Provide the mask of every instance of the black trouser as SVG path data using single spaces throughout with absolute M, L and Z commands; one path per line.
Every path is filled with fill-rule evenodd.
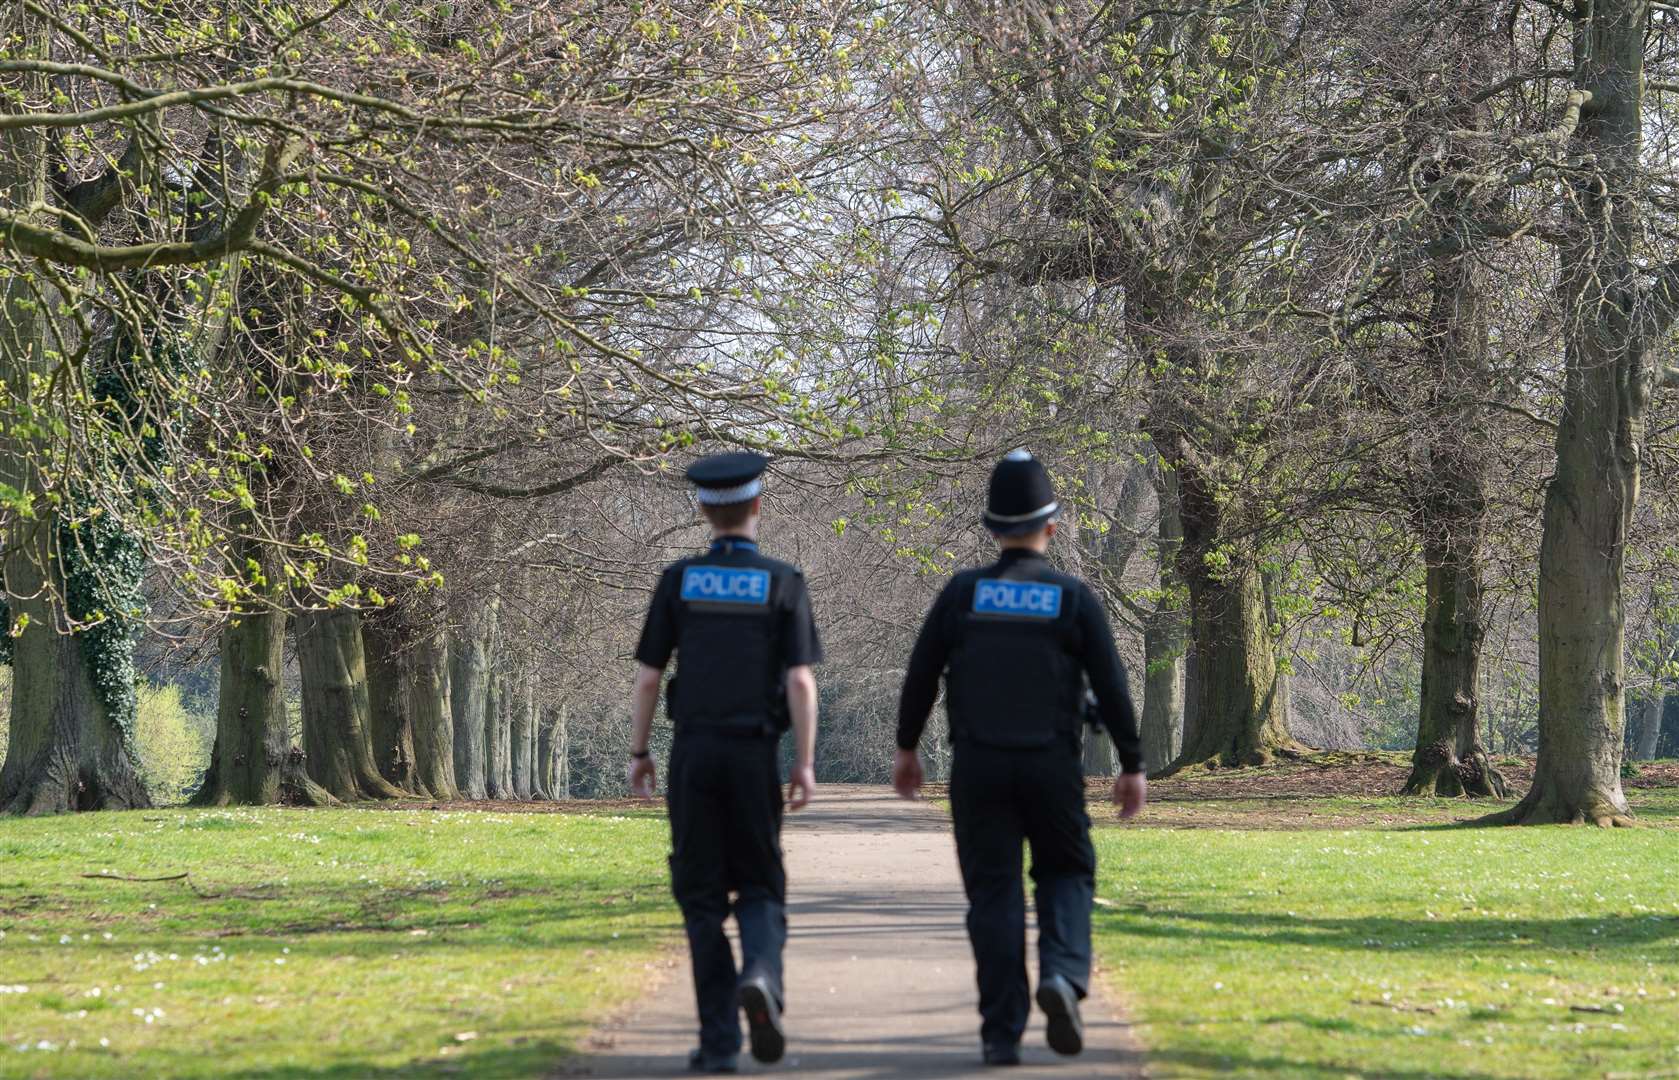
M 679 728 L 670 759 L 667 797 L 674 849 L 670 860 L 673 892 L 681 910 L 690 946 L 702 1049 L 713 1056 L 738 1054 L 742 1041 L 736 1001 L 737 968 L 723 925 L 731 910 L 730 893 L 742 947 L 741 973 L 766 976 L 778 1001 L 782 1000 L 782 953 L 786 938 L 785 878 L 780 841 L 782 810 L 777 738 L 683 731 Z
M 1030 999 L 1025 956 L 1025 906 L 1022 873 L 1022 842 L 1029 844 L 1039 935 L 1038 947 L 1040 979 L 1057 973 L 1067 980 L 1082 999 L 1087 991 L 1091 959 L 1090 929 L 1094 887 L 1095 858 L 1084 801 L 1082 763 L 1077 742 L 1068 738 L 1042 750 L 997 749 L 959 740 L 955 749 L 949 789 L 960 865 L 969 905 L 967 925 L 977 965 L 982 1039 L 987 1043 L 1015 1043 L 1021 1039 L 1029 1019 Z

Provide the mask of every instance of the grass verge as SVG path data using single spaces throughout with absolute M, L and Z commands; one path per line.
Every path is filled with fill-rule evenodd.
M 1096 830 L 1101 874 L 1095 928 L 1099 955 L 1136 1015 L 1155 1074 L 1173 1077 L 1468 1079 L 1668 1076 L 1679 1056 L 1679 894 L 1671 871 L 1679 846 L 1670 828 L 1603 831 L 1580 827 L 1473 830 L 1410 825 L 1388 829 L 1227 828 L 1245 813 L 1264 820 L 1275 808 L 1234 798 L 1202 813 L 1201 828 L 1174 830 L 1107 825 Z M 1375 808 L 1396 817 L 1472 816 L 1484 806 L 1430 800 L 1328 800 L 1319 808 L 1326 822 Z M 1629 793 L 1645 819 L 1671 823 L 1672 792 Z
M 665 881 L 666 828 L 661 814 L 506 814 L 471 811 L 160 810 L 31 820 L 0 819 L 0 1077 L 323 1077 L 538 1076 L 551 1072 L 597 1019 L 642 990 L 657 943 L 677 926 Z M 139 882 L 82 875 L 186 876 L 175 880 Z

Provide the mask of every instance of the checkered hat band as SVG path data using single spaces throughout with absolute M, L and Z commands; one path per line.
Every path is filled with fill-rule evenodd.
M 698 502 L 703 505 L 715 506 L 728 505 L 748 501 L 758 496 L 762 489 L 761 479 L 756 478 L 744 484 L 727 488 L 698 488 L 696 496 Z

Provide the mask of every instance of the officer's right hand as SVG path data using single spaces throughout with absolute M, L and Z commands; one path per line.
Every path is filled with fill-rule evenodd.
M 893 786 L 899 796 L 905 799 L 915 799 L 924 781 L 924 770 L 917 751 L 900 749 L 896 751 L 892 773 Z
M 813 765 L 794 766 L 789 778 L 786 805 L 788 811 L 797 811 L 808 805 L 814 795 L 816 784 Z
M 632 796 L 642 798 L 652 798 L 656 788 L 656 771 L 653 759 L 650 757 L 632 758 L 627 769 L 627 779 Z
M 1129 819 L 1141 811 L 1146 803 L 1147 782 L 1145 774 L 1141 772 L 1134 773 L 1122 773 L 1115 778 L 1112 793 L 1112 802 L 1121 808 L 1119 816 L 1123 819 Z

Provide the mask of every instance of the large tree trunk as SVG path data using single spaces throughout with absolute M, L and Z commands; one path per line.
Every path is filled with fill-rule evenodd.
M 510 758 L 511 786 L 513 797 L 523 800 L 532 799 L 534 791 L 533 775 L 536 708 L 534 678 L 524 672 L 513 677 L 516 691 L 510 698 L 511 713 L 510 722 L 511 747 Z
M 570 799 L 569 747 L 568 716 L 564 706 L 551 706 L 543 709 L 540 740 L 541 756 L 544 771 L 543 786 L 545 797 L 558 801 Z
M 1658 691 L 1638 700 L 1634 708 L 1634 718 L 1632 732 L 1631 759 L 1636 760 L 1652 760 L 1656 758 L 1660 740 L 1664 698 Z
M 125 733 L 115 724 L 96 693 L 79 638 L 59 632 L 65 625 L 58 609 L 64 590 L 54 548 L 58 517 L 45 502 L 38 502 L 34 521 L 8 512 L 3 569 L 12 625 L 25 616 L 29 624 L 14 643 L 12 704 L 6 760 L 0 770 L 0 811 L 37 814 L 96 808 L 120 808 L 150 805 Z M 48 350 L 47 324 L 54 302 L 50 283 L 35 275 L 12 274 L 0 281 L 0 376 L 15 410 L 0 439 L 0 480 L 22 495 L 40 495 L 33 437 L 13 432 L 13 421 L 23 425 L 32 395 L 39 402 L 40 387 L 31 387 L 32 377 L 48 378 L 60 359 Z M 0 207 L 21 214 L 46 205 L 48 151 L 44 128 L 0 129 Z M 8 56 L 47 59 L 52 51 L 47 23 L 15 4 L 0 13 L 0 39 L 9 42 Z M 48 106 L 52 91 L 43 74 L 0 75 L 0 114 Z M 55 219 L 42 212 L 38 223 L 52 225 Z
M 454 740 L 446 634 L 441 625 L 441 615 L 426 598 L 410 598 L 363 621 L 363 638 L 367 652 L 373 751 L 381 773 L 395 785 L 438 800 L 459 799 L 454 766 Z
M 41 566 L 53 566 L 44 544 L 31 541 L 49 527 L 50 518 L 32 530 L 17 526 L 11 533 L 15 546 L 4 562 L 13 620 L 28 616 L 28 625 L 13 643 L 12 706 L 6 760 L 0 771 L 0 812 L 39 815 L 77 810 L 142 808 L 151 805 L 126 734 L 113 722 L 95 690 L 79 637 L 62 631 L 53 596 L 40 592 Z
M 412 700 L 409 690 L 410 674 L 406 671 L 410 644 L 402 613 L 394 608 L 372 613 L 362 620 L 361 632 L 366 659 L 371 749 L 375 764 L 381 775 L 395 786 L 425 797 L 438 797 L 420 780 L 417 764 Z
M 220 677 L 216 731 L 210 763 L 201 788 L 191 801 L 196 805 L 327 805 L 337 801 L 306 775 L 303 752 L 291 743 L 283 684 L 284 647 L 287 618 L 284 610 L 256 599 L 240 606 L 224 626 L 220 640 Z M 263 577 L 272 583 L 283 580 L 274 548 L 246 535 L 240 539 L 240 555 L 257 564 Z
M 512 710 L 510 706 L 509 677 L 498 670 L 489 681 L 489 695 L 485 707 L 486 791 L 490 799 L 513 799 L 511 776 L 510 718 Z
M 1258 547 L 1239 493 L 1230 491 L 1220 472 L 1221 455 L 1238 453 L 1224 424 L 1204 422 L 1202 412 L 1216 410 L 1212 396 L 1241 390 L 1221 385 L 1212 372 L 1217 365 L 1181 341 L 1194 339 L 1189 331 L 1178 329 L 1178 297 L 1139 297 L 1131 311 L 1134 344 L 1140 354 L 1164 356 L 1169 373 L 1155 388 L 1143 424 L 1160 457 L 1161 468 L 1174 474 L 1181 539 L 1177 548 L 1176 573 L 1187 592 L 1190 636 L 1198 669 L 1190 683 L 1195 725 L 1183 738 L 1183 750 L 1161 773 L 1166 775 L 1204 762 L 1229 767 L 1266 764 L 1279 752 L 1299 749 L 1287 730 L 1286 691 L 1277 662 Z M 1208 372 L 1200 379 L 1176 374 Z
M 1083 773 L 1088 776 L 1104 777 L 1114 775 L 1114 755 L 1112 743 L 1106 733 L 1100 729 L 1087 727 L 1084 732 L 1081 754 Z
M 309 776 L 335 797 L 346 800 L 374 798 L 399 798 L 408 794 L 383 777 L 374 763 L 370 733 L 371 724 L 366 666 L 358 614 L 348 609 L 305 611 L 297 615 L 296 640 L 302 687 L 303 739 Z
M 549 800 L 557 798 L 555 791 L 556 772 L 554 766 L 554 718 L 549 708 L 538 708 L 536 725 L 533 774 L 533 798 Z
M 413 738 L 416 780 L 419 786 L 437 800 L 454 800 L 460 797 L 454 765 L 454 739 L 447 637 L 439 625 L 440 619 L 432 618 L 422 620 L 423 629 L 413 635 L 402 658 Z
M 1176 473 L 1157 464 L 1155 482 L 1159 511 L 1157 551 L 1160 598 L 1144 626 L 1145 667 L 1141 735 L 1144 758 L 1149 768 L 1158 772 L 1176 761 L 1184 742 L 1186 628 L 1182 603 L 1182 591 L 1176 568 L 1183 537 Z
M 1197 725 L 1167 773 L 1205 762 L 1230 767 L 1266 764 L 1279 752 L 1297 749 L 1287 730 L 1286 697 L 1276 659 L 1262 571 L 1250 541 L 1228 539 L 1223 532 L 1225 506 L 1213 480 L 1199 469 L 1187 439 L 1154 437 L 1166 463 L 1177 471 L 1183 536 L 1177 569 L 1188 590 L 1192 641 L 1199 666 L 1195 683 Z
M 1504 798 L 1508 788 L 1480 742 L 1479 673 L 1484 633 L 1482 563 L 1487 457 L 1478 443 L 1485 409 L 1480 403 L 1490 380 L 1487 359 L 1489 333 L 1476 259 L 1465 255 L 1435 269 L 1432 302 L 1423 345 L 1428 361 L 1430 419 L 1427 425 L 1427 466 L 1417 481 L 1415 520 L 1422 539 L 1426 576 L 1418 737 L 1404 794 Z
M 455 778 L 460 796 L 467 799 L 486 798 L 486 705 L 490 699 L 491 667 L 499 602 L 494 595 L 487 598 L 472 598 L 460 605 L 456 616 L 457 628 L 451 635 L 448 647 L 453 728 Z
M 1443 550 L 1438 542 L 1424 542 L 1427 573 L 1418 738 L 1411 772 L 1403 790 L 1403 794 L 1484 797 L 1504 797 L 1508 791 L 1503 777 L 1493 766 L 1480 738 L 1478 686 L 1482 639 L 1484 631 L 1479 560 L 1474 555 Z M 1460 542 L 1473 542 L 1460 534 Z
M 1282 690 L 1269 627 L 1266 621 L 1262 575 L 1249 556 L 1214 573 L 1185 571 L 1190 593 L 1193 637 L 1200 664 L 1197 710 L 1199 725 L 1170 771 L 1206 761 L 1227 767 L 1266 764 L 1279 751 L 1295 747 L 1287 731 Z
M 1632 823 L 1620 782 L 1624 715 L 1624 562 L 1626 541 L 1638 495 L 1646 413 L 1656 371 L 1649 342 L 1654 333 L 1634 251 L 1639 229 L 1643 62 L 1649 7 L 1645 0 L 1597 0 L 1576 17 L 1575 53 L 1577 85 L 1587 92 L 1569 156 L 1586 164 L 1571 176 L 1567 210 L 1572 237 L 1560 252 L 1565 374 L 1554 471 L 1544 502 L 1538 593 L 1540 710 L 1538 757 L 1533 787 L 1515 808 L 1488 821 L 1515 823 L 1588 822 L 1604 826 Z

